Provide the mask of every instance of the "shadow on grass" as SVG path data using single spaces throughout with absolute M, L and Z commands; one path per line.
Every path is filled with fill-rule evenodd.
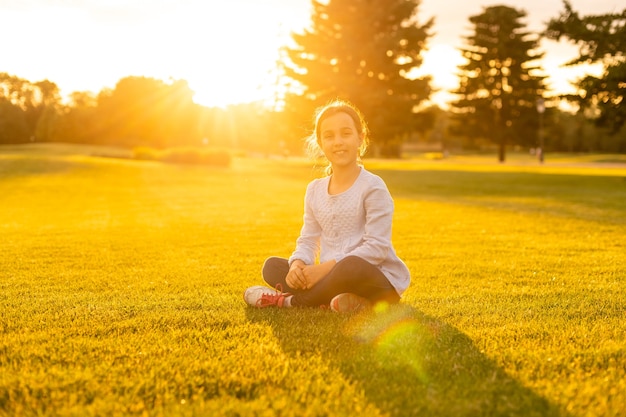
M 330 312 L 306 310 L 247 309 L 249 321 L 269 323 L 285 354 L 306 358 L 307 354 L 323 356 L 344 375 L 346 380 L 354 381 L 367 397 L 379 410 L 392 416 L 422 415 L 427 416 L 557 416 L 564 415 L 557 407 L 510 376 L 495 363 L 478 350 L 470 338 L 452 326 L 406 305 L 397 305 L 379 311 L 351 316 L 341 316 Z
M 603 222 L 616 224 L 624 223 L 622 214 L 626 209 L 626 190 L 623 177 L 615 176 L 552 174 L 520 172 L 486 172 L 430 170 L 411 171 L 401 170 L 375 170 L 385 181 L 395 197 L 444 202 L 482 207 L 509 209 L 516 212 L 545 213 L 557 216 L 574 217 L 592 221 L 600 221 L 598 211 L 604 212 Z
M 23 177 L 52 175 L 53 174 L 61 174 L 79 170 L 83 173 L 92 168 L 84 163 L 57 158 L 31 157 L 20 157 L 8 157 L 0 160 L 0 179 L 9 179 Z

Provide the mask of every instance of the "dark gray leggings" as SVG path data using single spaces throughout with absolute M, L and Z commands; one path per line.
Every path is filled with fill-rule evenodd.
M 274 288 L 280 283 L 283 291 L 293 294 L 291 302 L 293 306 L 306 306 L 317 307 L 329 304 L 331 299 L 338 294 L 349 292 L 368 299 L 373 302 L 384 301 L 390 303 L 397 303 L 400 297 L 381 270 L 358 256 L 348 256 L 337 263 L 329 273 L 312 288 L 307 290 L 299 290 L 289 287 L 285 280 L 289 270 L 288 259 L 277 257 L 271 257 L 266 260 L 263 266 L 262 274 L 265 281 Z

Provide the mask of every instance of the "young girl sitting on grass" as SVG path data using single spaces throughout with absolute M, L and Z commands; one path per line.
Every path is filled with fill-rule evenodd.
M 313 135 L 307 140 L 310 151 L 321 151 L 329 162 L 327 169 L 328 176 L 310 181 L 305 195 L 304 222 L 293 253 L 289 259 L 272 257 L 265 261 L 262 271 L 263 278 L 272 288 L 254 285 L 245 291 L 244 298 L 248 305 L 255 307 L 327 307 L 336 312 L 350 312 L 369 307 L 379 302 L 396 303 L 411 281 L 408 268 L 396 254 L 391 241 L 393 201 L 384 181 L 364 168 L 360 159 L 368 145 L 368 130 L 361 114 L 356 107 L 345 101 L 336 100 L 317 111 Z

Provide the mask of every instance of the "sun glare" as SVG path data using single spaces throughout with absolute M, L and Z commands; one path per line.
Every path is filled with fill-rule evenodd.
M 241 18 L 232 20 L 215 21 L 207 26 L 202 24 L 204 41 L 196 45 L 189 45 L 187 53 L 193 56 L 194 65 L 185 69 L 186 76 L 191 88 L 196 92 L 195 101 L 202 105 L 223 107 L 229 104 L 262 99 L 263 86 L 269 83 L 269 77 L 277 59 L 277 41 L 278 33 L 273 29 L 259 28 L 258 22 Z M 242 27 L 238 30 L 232 30 L 233 21 Z
M 423 63 L 420 68 L 414 71 L 412 75 L 419 76 L 426 76 L 428 75 L 432 77 L 432 87 L 437 91 L 431 95 L 431 101 L 435 104 L 441 107 L 447 107 L 447 104 L 454 96 L 449 92 L 458 86 L 457 67 L 463 63 L 463 58 L 460 52 L 455 48 L 446 44 L 435 44 L 423 53 Z
M 275 72 L 279 55 L 279 48 L 288 41 L 290 33 L 303 27 L 308 17 L 308 8 L 288 6 L 278 0 L 262 3 L 250 1 L 226 3 L 220 5 L 218 14 L 214 13 L 207 18 L 203 17 L 193 22 L 203 41 L 187 44 L 185 54 L 190 57 L 194 65 L 179 69 L 195 93 L 194 101 L 203 105 L 224 107 L 230 104 L 254 101 L 267 101 L 274 94 Z M 205 16 L 209 15 L 210 9 L 215 11 L 215 6 L 207 6 Z M 188 20 L 180 20 L 183 27 L 189 24 Z M 246 13 L 241 13 L 242 7 L 246 8 Z
M 144 13 L 135 2 L 126 4 L 95 2 L 82 5 L 43 3 L 37 8 L 20 5 L 3 12 L 7 25 L 0 27 L 0 34 L 21 33 L 20 43 L 12 42 L 6 45 L 6 56 L 15 57 L 2 70 L 33 81 L 47 79 L 58 84 L 64 97 L 75 91 L 90 91 L 96 94 L 105 88 L 113 88 L 120 79 L 129 76 L 146 76 L 164 80 L 185 79 L 195 94 L 194 98 L 199 104 L 224 107 L 230 104 L 265 99 L 271 92 L 270 86 L 275 82 L 273 74 L 280 45 L 286 42 L 290 32 L 302 28 L 308 21 L 309 5 L 305 2 L 286 3 L 280 0 L 257 1 L 249 0 L 216 3 L 191 0 L 169 8 L 157 3 Z M 21 27 L 25 22 L 39 30 L 24 32 Z M 41 33 L 51 34 L 42 37 Z

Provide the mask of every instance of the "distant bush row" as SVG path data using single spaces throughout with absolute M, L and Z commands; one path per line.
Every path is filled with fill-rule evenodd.
M 135 147 L 133 150 L 133 158 L 139 160 L 144 160 L 159 161 L 171 163 L 205 165 L 221 167 L 230 167 L 232 158 L 231 153 L 225 150 L 192 148 L 173 148 L 164 150 L 160 150 L 149 147 Z

